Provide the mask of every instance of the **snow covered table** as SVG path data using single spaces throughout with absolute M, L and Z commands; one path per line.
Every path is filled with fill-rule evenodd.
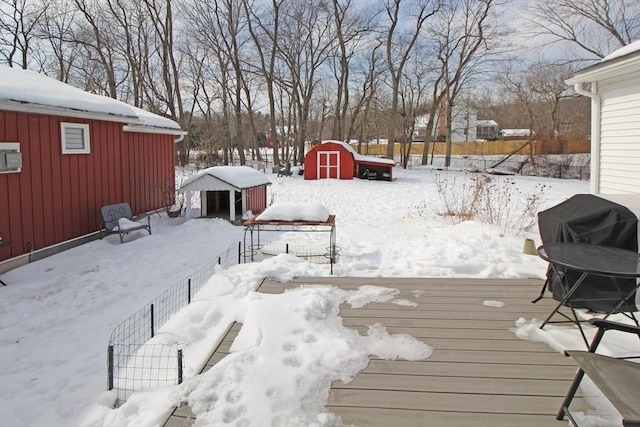
M 279 203 L 267 208 L 262 214 L 254 216 L 244 222 L 245 231 L 244 238 L 244 261 L 254 261 L 258 254 L 274 256 L 283 253 L 287 253 L 310 260 L 321 259 L 330 262 L 331 274 L 333 274 L 333 264 L 337 262 L 339 249 L 336 245 L 336 236 L 335 215 L 329 215 L 327 210 L 319 205 L 302 203 Z M 289 243 L 285 241 L 271 242 L 265 245 L 261 238 L 262 232 L 297 233 L 327 233 L 329 238 L 328 246 L 318 244 L 317 241 L 309 244 L 299 243 Z

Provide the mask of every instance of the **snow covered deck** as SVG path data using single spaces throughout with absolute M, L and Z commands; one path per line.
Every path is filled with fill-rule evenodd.
M 265 280 L 258 290 L 265 293 L 276 293 L 305 284 L 329 284 L 350 290 L 363 285 L 376 285 L 400 289 L 398 298 L 413 302 L 416 306 L 387 303 L 373 303 L 357 309 L 345 305 L 340 309 L 344 324 L 366 334 L 367 326 L 379 322 L 391 333 L 407 333 L 434 347 L 433 355 L 423 361 L 387 360 L 375 359 L 347 385 L 339 381 L 333 384 L 328 401 L 328 409 L 340 416 L 345 424 L 360 426 L 425 426 L 473 425 L 478 426 L 516 425 L 537 426 L 567 426 L 567 421 L 555 421 L 555 415 L 574 376 L 576 367 L 572 360 L 549 348 L 547 344 L 519 339 L 510 330 L 519 318 L 545 318 L 555 305 L 550 295 L 536 304 L 531 304 L 542 286 L 542 281 L 531 279 L 457 279 L 316 277 L 295 279 L 286 284 Z M 234 324 L 223 341 L 213 354 L 204 370 L 213 365 L 227 354 L 240 325 Z M 187 406 L 177 409 L 163 427 L 182 426 L 192 414 Z M 573 405 L 576 410 L 584 410 L 582 399 L 578 398 Z M 502 307 L 489 301 L 504 302 Z

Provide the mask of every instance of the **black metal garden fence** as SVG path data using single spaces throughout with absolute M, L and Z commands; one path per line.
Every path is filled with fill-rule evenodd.
M 149 344 L 149 340 L 154 337 L 156 331 L 181 309 L 191 303 L 192 298 L 213 275 L 217 266 L 227 267 L 241 263 L 241 242 L 232 245 L 213 260 L 186 278 L 175 284 L 117 326 L 110 336 L 107 355 L 108 379 L 108 390 L 116 390 L 116 404 L 124 402 L 133 391 L 156 388 L 172 384 L 178 384 L 182 382 L 183 355 L 180 343 L 166 344 Z
M 258 249 L 245 242 L 234 243 L 223 253 L 188 277 L 176 283 L 117 326 L 110 335 L 107 353 L 108 390 L 116 390 L 116 405 L 120 405 L 135 391 L 152 389 L 183 383 L 183 355 L 182 348 L 186 343 L 175 343 L 167 344 L 148 342 L 155 336 L 156 332 L 180 310 L 191 303 L 192 299 L 214 274 L 217 266 L 224 268 L 243 263 L 256 262 L 281 253 L 294 255 L 315 263 L 336 263 L 341 249 L 335 245 L 335 241 L 330 242 L 331 251 L 326 245 L 296 240 L 289 238 L 282 240 L 265 240 Z

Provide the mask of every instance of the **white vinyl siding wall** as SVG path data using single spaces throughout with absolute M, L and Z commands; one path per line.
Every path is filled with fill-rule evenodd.
M 600 161 L 600 179 L 599 192 L 603 194 L 619 194 L 640 193 L 640 74 L 636 73 L 620 76 L 614 80 L 601 81 L 598 91 L 601 97 Z

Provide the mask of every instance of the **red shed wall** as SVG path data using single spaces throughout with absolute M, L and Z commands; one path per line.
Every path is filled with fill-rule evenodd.
M 260 213 L 266 209 L 267 205 L 267 186 L 263 184 L 263 186 L 251 188 L 246 190 L 246 209 L 251 211 L 255 214 Z
M 304 179 L 318 179 L 318 153 L 325 152 L 340 152 L 340 163 L 339 167 L 340 173 L 340 179 L 353 179 L 356 172 L 355 162 L 352 154 L 341 145 L 329 142 L 325 142 L 312 148 L 305 157 L 304 168 Z
M 162 184 L 175 188 L 173 136 L 123 132 L 122 123 L 25 113 L 0 111 L 0 142 L 19 142 L 23 163 L 21 172 L 0 174 L 0 236 L 13 244 L 0 250 L 0 261 L 97 231 L 102 227 L 99 210 L 102 205 L 128 201 L 134 213 L 140 213 L 164 206 Z M 61 154 L 61 122 L 85 123 L 89 125 L 91 154 Z

